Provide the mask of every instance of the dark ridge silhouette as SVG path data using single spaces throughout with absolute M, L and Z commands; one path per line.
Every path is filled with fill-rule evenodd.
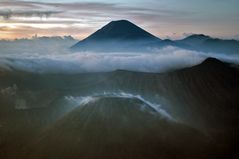
M 213 38 L 209 36 L 201 34 L 194 34 L 196 35 L 192 35 L 184 39 L 176 41 L 179 43 L 189 45 L 184 48 L 187 48 L 199 51 L 217 53 L 234 54 L 238 54 L 239 52 L 239 41 L 235 40 L 226 40 L 215 38 Z
M 231 70 L 230 65 L 231 64 L 224 62 L 223 62 L 215 58 L 210 58 L 212 57 L 208 58 L 202 62 L 199 66 L 206 67 L 213 67 L 218 70 L 221 68 L 223 69 L 224 68 L 228 68 L 228 66 Z
M 205 41 L 206 40 L 210 39 L 212 37 L 202 34 L 194 34 L 189 36 L 184 39 L 178 41 L 189 45 L 198 45 Z
M 202 51 L 203 50 L 207 52 L 223 53 L 232 54 L 238 54 L 239 52 L 239 41 L 235 40 L 230 40 L 214 39 L 208 39 L 199 47 L 202 47 Z

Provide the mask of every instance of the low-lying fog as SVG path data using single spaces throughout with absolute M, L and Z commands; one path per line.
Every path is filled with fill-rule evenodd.
M 167 47 L 156 50 L 152 53 L 144 52 L 133 53 L 129 52 L 128 53 L 114 52 L 110 53 L 88 52 L 71 52 L 67 50 L 75 41 L 71 39 L 66 39 L 67 42 L 63 45 L 64 39 L 62 41 L 58 39 L 58 42 L 49 41 L 44 43 L 35 41 L 33 46 L 29 41 L 29 40 L 15 46 L 16 42 L 4 42 L 6 43 L 0 42 L 0 69 L 14 69 L 27 71 L 41 73 L 71 73 L 94 72 L 106 72 L 120 69 L 125 70 L 147 72 L 161 72 L 188 67 L 201 63 L 206 57 L 211 56 L 216 57 L 222 60 L 239 63 L 239 56 L 228 56 L 220 54 L 213 54 L 194 51 L 182 49 L 174 47 Z

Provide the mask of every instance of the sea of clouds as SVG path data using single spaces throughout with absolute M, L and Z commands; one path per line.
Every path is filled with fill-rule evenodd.
M 29 47 L 27 53 L 25 47 L 23 52 L 23 50 L 15 48 L 13 52 L 9 52 L 5 53 L 0 50 L 0 69 L 11 70 L 19 70 L 31 72 L 42 73 L 74 73 L 97 72 L 107 72 L 117 70 L 125 70 L 145 72 L 163 72 L 171 70 L 179 69 L 199 64 L 209 56 L 216 57 L 225 61 L 239 63 L 239 56 L 228 56 L 220 54 L 215 54 L 205 53 L 194 51 L 182 49 L 174 47 L 167 47 L 150 52 L 139 52 L 135 53 L 127 52 L 114 52 L 110 53 L 94 52 L 72 52 L 68 51 L 64 48 L 58 47 L 53 52 L 48 49 L 44 51 L 41 47 L 41 52 L 39 52 L 39 47 L 45 46 L 40 46 L 38 47 Z

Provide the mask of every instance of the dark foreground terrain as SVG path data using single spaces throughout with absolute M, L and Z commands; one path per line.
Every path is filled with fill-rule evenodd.
M 124 159 L 134 158 L 143 159 L 186 159 L 239 158 L 237 150 L 239 139 L 238 135 L 239 125 L 239 70 L 231 65 L 212 58 L 209 58 L 199 65 L 184 69 L 165 73 L 144 73 L 119 70 L 107 73 L 63 74 L 36 74 L 14 70 L 10 71 L 1 70 L 0 76 L 0 159 L 7 159 L 12 158 L 45 159 L 49 158 L 66 159 L 70 158 L 93 159 L 99 158 Z

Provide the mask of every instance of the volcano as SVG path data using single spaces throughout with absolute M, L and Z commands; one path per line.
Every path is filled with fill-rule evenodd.
M 129 21 L 125 20 L 121 20 L 117 21 L 113 21 L 109 23 L 102 28 L 91 35 L 84 40 L 82 41 L 88 41 L 107 40 L 116 40 L 121 41 L 140 40 L 159 40 L 158 38 L 151 34 L 134 24 Z
M 177 158 L 181 158 L 188 159 L 194 156 L 193 158 L 205 158 L 205 149 L 207 146 L 207 137 L 198 131 L 176 122 L 166 119 L 159 113 L 153 109 L 146 103 L 136 98 L 127 98 L 120 96 L 116 97 L 110 96 L 98 96 L 90 98 L 87 103 L 81 104 L 81 105 L 45 131 L 39 137 L 29 149 L 24 158 L 32 158 L 36 159 L 45 158 L 59 158 L 57 159 L 74 158 L 88 159 L 105 158 L 128 159 L 133 157 L 138 159 Z
M 161 41 L 161 39 L 160 39 L 141 28 L 127 20 L 121 20 L 117 21 L 112 21 L 85 39 L 79 42 L 70 48 L 74 51 L 139 51 L 139 50 L 148 46 L 156 45 L 157 43 Z

